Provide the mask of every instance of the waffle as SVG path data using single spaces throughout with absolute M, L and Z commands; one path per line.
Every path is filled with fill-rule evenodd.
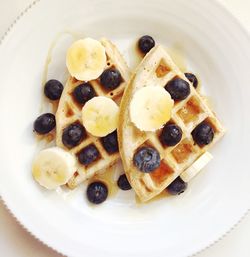
M 56 121 L 57 125 L 56 134 L 56 145 L 65 149 L 73 154 L 77 157 L 79 152 L 86 147 L 93 144 L 97 149 L 100 155 L 98 159 L 89 165 L 85 166 L 79 162 L 77 164 L 77 170 L 72 178 L 68 181 L 68 185 L 70 188 L 74 188 L 82 182 L 115 163 L 120 157 L 118 152 L 110 154 L 106 151 L 101 142 L 101 138 L 93 136 L 87 132 L 87 137 L 78 145 L 70 149 L 69 149 L 63 144 L 62 139 L 63 130 L 71 124 L 78 123 L 82 123 L 81 113 L 82 105 L 74 101 L 72 94 L 75 87 L 83 83 L 82 81 L 79 81 L 72 77 L 69 77 L 62 94 L 56 114 Z M 115 68 L 119 70 L 122 76 L 123 81 L 116 89 L 109 91 L 103 88 L 100 83 L 98 78 L 89 82 L 95 90 L 96 96 L 105 96 L 111 98 L 118 104 L 119 104 L 130 75 L 128 67 L 115 45 L 113 45 L 108 39 L 101 39 L 100 42 L 105 48 L 107 59 L 107 63 L 106 68 Z
M 180 70 L 175 64 L 162 46 L 155 46 L 145 57 L 132 77 L 125 91 L 120 108 L 120 120 L 118 130 L 118 138 L 121 157 L 127 177 L 141 201 L 146 201 L 154 197 L 162 191 L 177 177 L 197 160 L 200 156 L 214 145 L 224 134 L 224 128 L 206 103 L 205 99 L 196 91 Z M 164 86 L 176 76 L 186 81 L 190 84 L 190 95 L 184 100 L 175 102 L 172 113 L 171 122 L 176 124 L 182 129 L 183 133 L 181 141 L 176 145 L 172 147 L 166 147 L 161 144 L 159 137 L 162 129 L 152 132 L 143 132 L 137 129 L 130 120 L 129 113 L 129 107 L 132 97 L 136 91 L 146 85 Z M 136 168 L 133 163 L 133 157 L 136 151 L 143 146 L 149 146 L 157 149 L 161 157 L 161 163 L 158 169 L 150 173 L 143 173 Z M 215 133 L 213 141 L 210 144 L 203 147 L 198 146 L 193 140 L 191 133 L 196 126 L 206 120 L 213 128 Z

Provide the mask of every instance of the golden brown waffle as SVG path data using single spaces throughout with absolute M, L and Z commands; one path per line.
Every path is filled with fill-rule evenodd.
M 126 174 L 130 182 L 136 193 L 142 201 L 146 201 L 154 197 L 162 191 L 178 176 L 186 169 L 191 166 L 196 159 L 203 153 L 212 147 L 224 134 L 224 129 L 223 127 L 205 101 L 196 91 L 180 70 L 174 63 L 162 46 L 155 46 L 145 57 L 130 80 L 129 84 L 124 93 L 120 108 L 120 118 L 118 130 L 118 137 L 120 152 Z M 175 103 L 172 114 L 171 121 L 179 126 L 183 130 L 182 140 L 176 145 L 172 147 L 164 147 L 161 143 L 159 137 L 161 130 L 154 132 L 142 132 L 138 130 L 130 120 L 129 111 L 130 103 L 135 92 L 142 87 L 147 85 L 160 86 L 164 87 L 169 81 L 177 76 L 190 84 L 191 93 L 186 99 Z M 141 147 L 146 145 L 157 149 L 161 157 L 161 163 L 159 168 L 153 172 L 149 173 L 143 173 L 136 168 L 133 163 L 133 157 L 136 151 Z M 215 133 L 213 141 L 207 146 L 201 147 L 194 143 L 191 133 L 196 126 L 205 120 L 213 127 Z
M 56 136 L 56 142 L 57 146 L 61 147 L 76 155 L 76 157 L 81 150 L 90 145 L 94 145 L 100 153 L 100 158 L 87 166 L 85 166 L 78 161 L 77 168 L 78 168 L 73 177 L 69 180 L 68 185 L 70 188 L 74 188 L 86 179 L 114 164 L 119 158 L 119 152 L 111 154 L 108 153 L 103 146 L 99 137 L 92 136 L 91 134 L 87 133 L 87 138 L 83 140 L 80 144 L 70 149 L 65 146 L 62 141 L 62 135 L 65 128 L 74 123 L 82 123 L 81 112 L 83 105 L 81 105 L 74 100 L 72 93 L 75 87 L 83 83 L 82 81 L 79 81 L 72 77 L 69 77 L 62 94 L 56 114 L 56 121 L 57 125 Z M 123 81 L 116 89 L 108 91 L 101 86 L 99 79 L 93 80 L 89 82 L 95 90 L 96 96 L 105 96 L 111 98 L 118 104 L 119 104 L 126 85 L 130 77 L 130 73 L 127 65 L 122 56 L 116 47 L 116 46 L 106 39 L 101 39 L 100 42 L 105 48 L 107 59 L 107 68 L 113 67 L 120 71 Z

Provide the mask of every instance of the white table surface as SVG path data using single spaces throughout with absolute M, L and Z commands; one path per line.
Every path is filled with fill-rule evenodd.
M 0 256 L 9 257 L 28 257 L 32 256 L 39 257 L 63 257 L 59 254 L 50 249 L 35 239 L 19 225 L 16 221 L 8 212 L 0 200 Z M 215 257 L 219 256 L 234 257 L 250 257 L 250 246 L 249 242 L 250 234 L 250 215 L 248 215 L 238 226 L 225 237 L 214 245 L 196 256 L 199 257 Z M 0 8 L 1 12 L 0 17 L 0 37 L 15 18 L 32 0 L 0 0 Z M 220 0 L 240 21 L 248 30 L 250 33 L 250 0 Z

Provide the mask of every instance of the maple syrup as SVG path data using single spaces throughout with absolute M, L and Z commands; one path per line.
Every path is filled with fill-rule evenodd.
M 200 106 L 199 107 L 199 102 L 194 98 L 196 97 L 192 97 L 178 112 L 178 114 L 183 121 L 183 122 L 187 124 L 188 123 L 197 119 L 199 114 L 203 111 L 202 110 Z
M 157 68 L 155 72 L 156 72 L 156 76 L 159 78 L 165 76 L 170 70 L 170 69 L 165 63 L 162 59 L 160 62 L 160 63 Z
M 186 139 L 179 144 L 179 145 L 173 149 L 172 154 L 175 159 L 177 162 L 178 163 L 182 163 L 188 159 L 190 154 L 192 154 L 193 151 L 194 153 L 193 147 L 190 141 Z
M 90 183 L 97 181 L 103 182 L 108 188 L 108 197 L 113 197 L 117 194 L 119 189 L 117 183 L 117 182 L 114 177 L 116 168 L 116 165 L 114 165 L 106 169 L 104 172 L 105 173 L 97 174 L 92 178 L 90 179 Z
M 152 198 L 146 202 L 141 202 L 141 201 L 137 195 L 135 195 L 135 200 L 136 204 L 140 205 L 145 204 L 146 204 L 159 201 L 163 199 L 165 199 L 170 196 L 172 196 L 165 190 L 164 189 L 161 193 Z
M 161 184 L 167 177 L 173 173 L 173 171 L 165 162 L 161 161 L 161 163 L 159 167 L 160 168 L 158 168 L 154 171 L 150 173 L 150 175 L 153 181 L 154 181 L 158 184 Z
M 103 174 L 98 174 L 91 178 L 89 183 L 96 181 L 100 181 L 104 183 L 108 187 L 109 197 L 114 197 L 118 192 L 119 188 L 115 179 L 115 169 L 116 165 L 114 165 L 105 170 Z M 168 47 L 168 52 L 182 72 L 186 71 L 187 69 L 186 61 L 183 53 L 180 47 L 176 44 L 169 48 Z M 180 163 L 186 160 L 191 152 L 192 154 L 192 146 L 189 142 L 183 141 L 172 152 L 172 153 L 177 162 Z M 44 68 L 42 82 L 42 88 L 45 84 L 47 82 L 49 65 L 50 65 L 52 58 L 52 52 L 60 38 L 64 33 L 70 34 L 76 36 L 71 32 L 61 32 L 55 39 L 52 43 L 49 49 Z M 173 173 L 173 170 L 166 164 L 162 162 L 160 166 L 156 171 L 151 173 L 150 175 L 153 180 L 160 184 L 169 175 Z M 186 122 L 190 121 L 192 118 L 191 116 L 195 116 L 200 110 L 195 104 L 192 100 L 189 104 L 189 101 L 186 106 L 186 110 L 180 110 L 179 113 L 180 117 Z M 137 40 L 131 51 L 133 51 L 132 55 L 134 59 L 133 61 L 132 68 L 134 68 L 138 65 L 145 55 L 139 50 Z M 169 71 L 169 69 L 165 63 L 160 62 L 160 63 L 156 70 L 157 77 L 162 77 L 166 75 Z M 40 135 L 36 134 L 37 140 L 45 140 L 49 143 L 55 139 L 55 130 L 45 135 Z M 146 202 L 147 203 L 158 201 L 171 195 L 164 189 L 162 192 L 153 198 Z M 53 114 L 57 111 L 59 101 L 49 101 L 44 97 L 43 93 L 43 99 L 42 103 L 51 104 Z M 69 117 L 73 115 L 72 109 L 67 105 L 68 109 L 67 116 Z M 137 195 L 135 197 L 137 204 L 144 204 L 139 199 Z M 42 105 L 41 109 L 41 113 L 44 109 Z M 190 116 L 187 116 L 186 113 L 191 113 Z M 137 130 L 136 132 L 136 133 L 138 137 Z M 108 65 L 110 66 L 110 62 Z M 200 88 L 200 81 L 199 86 Z
M 70 31 L 66 30 L 59 33 L 52 42 L 49 48 L 45 62 L 43 71 L 42 80 L 42 90 L 48 79 L 49 64 L 50 66 L 52 59 L 52 53 L 62 36 L 67 34 L 73 37 L 74 39 L 75 40 L 79 38 L 80 36 L 80 34 Z M 55 113 L 58 107 L 59 100 L 55 101 L 50 101 L 45 97 L 43 93 L 42 94 L 42 99 L 40 109 L 40 113 L 44 112 L 47 109 L 48 103 L 51 107 L 51 112 Z
M 41 135 L 37 133 L 35 133 L 35 139 L 39 142 L 43 141 L 47 144 L 49 144 L 55 140 L 55 136 L 56 136 L 55 130 L 52 131 L 47 134 L 43 135 Z
M 136 40 L 129 46 L 128 51 L 129 58 L 130 56 L 132 57 L 130 58 L 129 59 L 129 67 L 132 69 L 130 70 L 135 70 L 136 68 L 142 60 L 145 55 L 141 53 L 141 51 L 139 49 L 138 44 L 138 40 Z

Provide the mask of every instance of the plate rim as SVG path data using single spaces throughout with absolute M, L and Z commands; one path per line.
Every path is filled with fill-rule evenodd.
M 205 251 L 218 243 L 228 236 L 232 232 L 237 228 L 250 213 L 250 205 L 237 221 L 233 224 L 220 236 L 215 240 L 213 240 L 205 246 L 188 256 L 189 257 L 197 256 L 199 254 Z M 51 244 L 40 239 L 39 235 L 34 233 L 26 227 L 26 225 L 22 223 L 14 212 L 14 211 L 7 202 L 2 195 L 0 190 L 0 201 L 2 202 L 4 207 L 8 212 L 21 227 L 33 237 L 44 245 L 48 247 L 57 253 L 63 256 L 67 256 L 58 249 L 54 248 Z M 30 4 L 19 13 L 14 20 L 4 32 L 0 39 L 0 48 L 2 48 L 3 44 L 8 37 L 10 32 L 15 28 L 17 24 L 22 18 L 26 14 L 32 10 L 38 3 L 42 2 L 42 0 L 33 0 Z M 220 9 L 228 16 L 232 19 L 232 20 L 243 33 L 250 42 L 250 33 L 238 18 L 238 17 L 233 14 L 220 0 L 209 0 L 210 3 Z

